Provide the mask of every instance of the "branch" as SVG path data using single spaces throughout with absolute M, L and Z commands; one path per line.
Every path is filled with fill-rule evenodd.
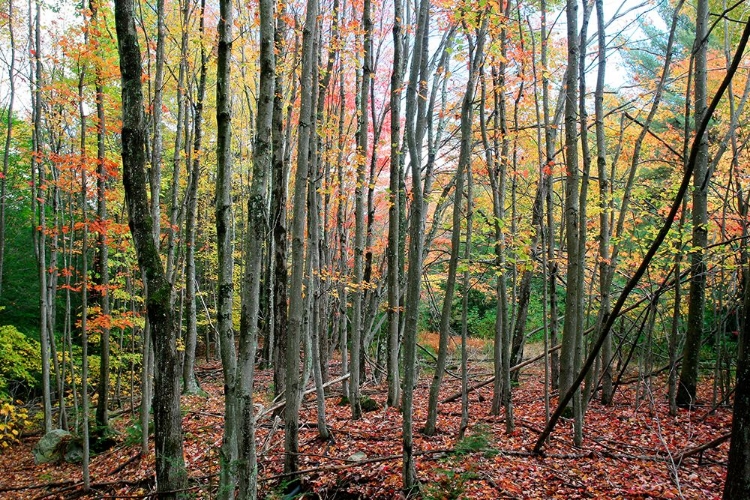
M 546 352 L 512 367 L 511 366 L 510 373 L 517 371 L 526 366 L 535 362 L 549 354 L 560 349 L 563 346 L 560 344 L 550 349 Z M 476 384 L 467 389 L 467 394 L 488 385 L 495 381 L 495 376 L 490 379 Z M 446 403 L 456 401 L 463 394 L 459 392 L 441 401 L 441 403 Z
M 263 410 L 259 413 L 255 419 L 256 423 L 266 416 L 285 406 L 287 400 L 283 400 L 268 408 Z M 349 373 L 346 374 L 325 383 L 322 387 L 324 389 L 330 386 L 347 379 L 351 376 Z M 306 390 L 302 393 L 302 397 L 312 393 L 317 389 L 313 387 Z

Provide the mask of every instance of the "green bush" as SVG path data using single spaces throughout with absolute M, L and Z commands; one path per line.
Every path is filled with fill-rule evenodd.
M 1 325 L 0 330 L 0 399 L 12 400 L 19 389 L 24 388 L 28 389 L 36 386 L 41 372 L 40 349 L 38 342 L 27 337 L 11 325 Z

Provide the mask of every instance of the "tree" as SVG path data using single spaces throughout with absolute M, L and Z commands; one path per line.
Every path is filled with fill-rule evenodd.
M 170 303 L 171 287 L 166 278 L 153 235 L 153 228 L 148 205 L 145 171 L 145 137 L 146 131 L 143 112 L 143 103 L 141 58 L 134 18 L 133 0 L 118 0 L 115 5 L 115 17 L 122 86 L 122 140 L 123 182 L 128 209 L 130 229 L 147 289 L 146 304 L 154 341 L 156 370 L 155 375 L 154 413 L 156 455 L 156 470 L 159 495 L 164 498 L 176 498 L 187 482 L 182 445 L 181 417 L 179 399 L 178 353 L 176 347 L 176 335 Z
M 578 365 L 576 361 L 578 341 L 578 331 L 583 326 L 578 324 L 578 313 L 583 301 L 583 291 L 580 287 L 581 283 L 579 277 L 583 272 L 583 264 L 579 246 L 579 184 L 580 180 L 577 139 L 577 116 L 578 94 L 577 88 L 579 47 L 578 42 L 578 0 L 566 0 L 567 49 L 568 59 L 565 88 L 565 156 L 566 160 L 565 219 L 567 255 L 567 281 L 565 305 L 565 315 L 563 329 L 559 388 L 562 395 L 571 387 Z
M 708 214 L 707 207 L 709 182 L 708 161 L 708 133 L 702 137 L 694 171 L 692 199 L 692 246 L 690 270 L 691 279 L 689 291 L 687 327 L 680 378 L 677 390 L 676 400 L 677 406 L 690 407 L 695 404 L 698 373 L 699 354 L 704 326 L 706 275 L 707 268 L 705 260 L 705 255 L 708 238 Z M 706 114 L 707 100 L 707 59 L 709 8 L 707 0 L 698 0 L 696 15 L 696 32 L 693 50 L 695 60 L 694 69 L 694 123 L 696 128 Z
M 360 87 L 356 161 L 357 169 L 357 178 L 355 190 L 355 227 L 353 283 L 355 290 L 353 300 L 352 317 L 351 375 L 350 380 L 351 388 L 350 399 L 352 411 L 352 419 L 357 420 L 361 418 L 360 389 L 361 377 L 364 367 L 361 363 L 362 345 L 364 284 L 363 279 L 363 256 L 365 248 L 365 204 L 364 193 L 366 181 L 365 173 L 368 145 L 368 106 L 370 94 L 370 85 L 372 78 L 372 37 L 371 0 L 364 0 L 363 9 L 363 35 L 364 57 L 362 65 L 362 81 Z
M 109 318 L 111 314 L 111 309 L 109 283 L 109 244 L 106 230 L 100 229 L 97 243 L 98 251 L 98 272 L 99 276 L 101 312 L 107 320 L 102 327 L 100 342 L 100 358 L 98 396 L 96 414 L 96 422 L 99 427 L 108 427 L 108 413 L 110 378 L 110 337 Z M 96 174 L 97 186 L 97 216 L 99 224 L 105 228 L 107 224 L 107 208 L 106 193 L 108 186 L 108 174 L 106 166 L 106 149 L 105 145 L 106 137 L 104 91 L 104 85 L 101 65 L 97 63 L 95 67 L 95 83 L 97 122 L 97 170 Z M 96 0 L 91 0 L 90 4 L 91 16 L 91 24 L 98 27 L 99 20 L 98 15 L 99 7 Z M 95 51 L 100 53 L 98 39 L 95 43 Z
M 200 178 L 201 152 L 203 138 L 203 116 L 206 87 L 207 67 L 207 56 L 203 38 L 205 30 L 205 0 L 201 0 L 199 28 L 200 38 L 200 71 L 194 115 L 192 154 L 192 160 L 187 194 L 186 251 L 186 301 L 188 305 L 186 344 L 186 350 L 183 365 L 183 390 L 187 393 L 195 393 L 199 389 L 195 375 L 195 354 L 197 342 L 196 277 L 195 253 L 196 235 L 198 186 Z M 206 351 L 210 347 L 206 342 Z
M 404 343 L 404 373 L 402 403 L 403 421 L 402 437 L 403 441 L 403 487 L 406 493 L 418 488 L 413 446 L 413 392 L 417 381 L 416 364 L 416 341 L 421 283 L 424 223 L 424 202 L 421 178 L 422 152 L 422 144 L 426 127 L 425 114 L 425 102 L 428 52 L 429 0 L 420 0 L 406 98 L 406 120 L 405 134 L 409 155 L 412 180 L 412 200 L 409 239 L 407 286 L 405 306 Z
M 399 280 L 401 268 L 399 258 L 400 230 L 400 181 L 402 164 L 401 145 L 401 98 L 403 82 L 403 39 L 401 18 L 403 14 L 401 0 L 394 0 L 393 42 L 394 50 L 393 55 L 390 94 L 391 128 L 391 138 L 389 185 L 389 198 L 388 241 L 387 255 L 388 261 L 388 343 L 387 356 L 388 406 L 398 406 L 400 398 L 399 355 L 400 339 L 400 299 Z
M 750 494 L 750 284 L 746 281 L 744 286 L 743 325 L 738 345 L 737 373 L 731 438 L 725 486 L 723 492 L 723 499 L 728 500 L 742 498 L 748 498 Z
M 285 448 L 284 473 L 295 473 L 298 468 L 299 452 L 298 433 L 300 396 L 299 361 L 300 342 L 303 331 L 303 319 L 305 303 L 303 295 L 304 261 L 304 243 L 306 223 L 306 214 L 310 142 L 313 132 L 313 94 L 316 87 L 312 84 L 315 61 L 314 47 L 317 34 L 318 0 L 308 0 L 302 43 L 302 69 L 300 86 L 301 90 L 297 155 L 297 173 L 293 200 L 294 204 L 292 221 L 291 246 L 292 267 L 290 285 L 288 328 L 286 351 L 287 356 L 286 371 Z
M 225 385 L 225 424 L 221 450 L 220 494 L 223 499 L 233 499 L 236 480 L 236 462 L 239 458 L 239 449 L 241 410 L 238 400 L 239 377 L 232 319 L 232 310 L 234 290 L 233 275 L 234 268 L 233 247 L 231 178 L 232 174 L 231 129 L 232 112 L 231 108 L 230 89 L 233 13 L 233 6 L 231 0 L 221 0 L 220 5 L 219 34 L 217 62 L 216 105 L 217 135 L 217 163 L 215 215 L 216 219 L 218 261 L 219 269 L 217 303 L 218 315 L 217 319 L 221 349 L 221 356 Z
M 246 245 L 245 281 L 243 290 L 238 375 L 235 379 L 240 384 L 237 389 L 240 421 L 240 456 L 243 466 L 240 470 L 240 498 L 253 498 L 257 497 L 257 461 L 255 447 L 255 430 L 253 396 L 254 368 L 258 327 L 260 288 L 263 254 L 262 249 L 269 223 L 267 209 L 268 178 L 271 172 L 272 156 L 271 144 L 275 74 L 273 0 L 261 0 L 259 4 L 260 12 L 260 59 L 259 92 L 257 106 L 257 128 L 253 152 L 253 177 L 247 208 L 248 223 Z M 227 69 L 227 83 L 229 74 Z

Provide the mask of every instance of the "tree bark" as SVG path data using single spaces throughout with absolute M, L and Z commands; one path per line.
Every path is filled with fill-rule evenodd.
M 698 377 L 698 365 L 704 319 L 706 279 L 706 264 L 704 259 L 707 245 L 708 231 L 707 199 L 709 182 L 708 159 L 708 134 L 704 134 L 701 139 L 694 171 L 692 199 L 692 244 L 690 272 L 691 276 L 689 288 L 687 328 L 679 383 L 676 398 L 677 405 L 681 407 L 692 407 L 696 402 L 696 392 Z M 707 103 L 707 60 L 709 8 L 707 0 L 698 0 L 696 16 L 696 36 L 693 49 L 695 54 L 694 77 L 694 121 L 696 128 L 705 114 Z
M 157 493 L 163 498 L 176 498 L 186 485 L 187 477 L 182 450 L 182 438 L 179 393 L 178 358 L 176 346 L 176 337 L 170 305 L 171 286 L 166 278 L 153 236 L 153 228 L 148 206 L 145 170 L 145 138 L 146 132 L 143 114 L 143 104 L 141 59 L 134 19 L 132 0 L 122 0 L 115 3 L 115 15 L 122 86 L 122 107 L 123 111 L 122 138 L 123 181 L 128 209 L 130 228 L 136 248 L 139 264 L 144 276 L 148 292 L 146 299 L 148 315 L 153 334 L 155 350 L 155 387 L 154 410 L 156 453 Z
M 388 245 L 387 249 L 388 269 L 388 310 L 387 315 L 388 327 L 387 368 L 388 395 L 387 402 L 388 406 L 398 406 L 400 398 L 399 353 L 400 341 L 399 329 L 400 319 L 400 298 L 399 283 L 401 264 L 399 259 L 400 225 L 399 216 L 401 208 L 400 203 L 400 174 L 402 166 L 401 145 L 401 100 L 403 81 L 403 47 L 402 22 L 403 10 L 401 0 L 394 0 L 394 22 L 392 30 L 393 42 L 393 53 L 390 95 L 391 129 L 390 139 L 391 143 L 390 156 L 389 191 Z
M 218 277 L 217 318 L 224 380 L 225 404 L 225 419 L 224 434 L 220 451 L 220 479 L 219 494 L 221 499 L 232 499 L 237 482 L 237 463 L 240 447 L 242 414 L 238 400 L 239 378 L 233 323 L 233 309 L 234 287 L 233 281 L 234 261 L 233 229 L 232 224 L 233 214 L 231 186 L 232 175 L 231 128 L 231 63 L 233 15 L 233 6 L 231 0 L 221 0 L 218 31 L 217 80 L 216 87 L 217 155 L 216 198 L 215 206 L 218 256 Z
M 316 62 L 314 51 L 317 31 L 318 0 L 308 0 L 302 42 L 302 59 L 300 110 L 298 127 L 297 170 L 294 192 L 294 202 L 291 233 L 291 257 L 292 265 L 290 285 L 287 343 L 286 384 L 287 404 L 285 410 L 285 443 L 284 473 L 295 474 L 298 470 L 299 450 L 298 434 L 299 420 L 300 392 L 299 358 L 301 338 L 304 326 L 303 321 L 305 305 L 303 294 L 304 264 L 304 246 L 306 223 L 306 205 L 309 163 L 310 141 L 314 132 L 312 128 L 313 116 L 313 94 L 315 90 L 313 83 L 314 66 Z
M 369 94 L 372 77 L 372 39 L 371 0 L 364 0 L 363 11 L 363 39 L 364 57 L 362 65 L 362 81 L 360 89 L 356 163 L 357 171 L 357 179 L 355 189 L 355 227 L 353 283 L 354 290 L 352 313 L 352 335 L 350 393 L 350 400 L 352 412 L 352 419 L 357 420 L 361 417 L 360 394 L 361 372 L 364 368 L 360 360 L 362 347 L 364 286 L 363 277 L 363 259 L 365 247 L 365 197 L 364 193 L 366 186 L 365 166 L 367 162 L 369 125 L 368 114 Z
M 418 324 L 422 266 L 424 219 L 424 203 L 421 179 L 422 155 L 421 151 L 425 127 L 425 103 L 428 51 L 428 37 L 430 0 L 420 0 L 410 74 L 406 98 L 406 124 L 405 135 L 410 159 L 412 182 L 412 203 L 409 233 L 409 265 L 407 277 L 407 288 L 404 312 L 405 316 L 404 337 L 404 380 L 402 400 L 403 426 L 402 433 L 403 447 L 403 488 L 407 494 L 418 488 L 418 483 L 413 446 L 413 392 L 417 383 L 416 360 L 416 340 Z
M 43 157 L 41 128 L 42 124 L 42 105 L 41 20 L 41 1 L 35 0 L 36 12 L 32 16 L 31 3 L 29 1 L 29 45 L 33 47 L 34 57 L 30 58 L 30 70 L 29 79 L 32 96 L 32 147 L 33 151 L 31 171 L 32 181 L 32 209 L 37 227 L 33 229 L 34 244 L 40 288 L 39 300 L 40 308 L 40 343 L 41 351 L 44 428 L 45 433 L 52 431 L 52 412 L 50 378 L 50 359 L 49 308 L 47 292 L 46 233 L 46 218 L 45 197 L 40 192 L 46 180 L 45 167 Z
M 730 500 L 744 498 L 750 498 L 750 284 L 746 281 L 744 286 L 743 321 L 738 347 L 737 373 L 731 438 L 728 458 L 727 475 L 723 495 L 724 500 Z
M 572 385 L 575 374 L 577 343 L 577 331 L 582 326 L 578 324 L 578 305 L 582 298 L 578 276 L 583 271 L 579 251 L 579 184 L 580 180 L 578 160 L 577 131 L 577 113 L 578 95 L 577 88 L 579 47 L 578 46 L 578 0 L 566 0 L 566 17 L 568 50 L 565 99 L 565 136 L 566 178 L 565 211 L 566 243 L 568 259 L 567 266 L 567 281 L 560 367 L 560 379 L 559 383 L 560 393 L 565 394 Z
M 97 121 L 97 216 L 100 227 L 97 244 L 99 255 L 98 263 L 99 281 L 102 290 L 100 300 L 102 314 L 108 318 L 111 314 L 109 283 L 109 253 L 107 231 L 108 219 L 106 197 L 108 181 L 108 175 L 106 167 L 106 148 L 105 144 L 106 134 L 105 120 L 104 87 L 101 64 L 96 63 L 95 68 L 96 78 L 95 82 Z M 100 357 L 98 395 L 96 414 L 96 426 L 108 427 L 108 411 L 110 380 L 110 330 L 106 321 L 102 328 L 100 339 Z M 91 21 L 98 29 L 98 5 L 97 0 L 90 0 Z M 95 52 L 100 53 L 99 41 L 95 40 Z
M 207 66 L 207 56 L 203 38 L 205 30 L 205 0 L 201 0 L 200 9 L 199 34 L 201 39 L 200 58 L 200 73 L 193 119 L 193 137 L 191 170 L 187 196 L 186 245 L 186 299 L 188 306 L 185 358 L 183 364 L 183 391 L 188 394 L 197 393 L 199 388 L 195 374 L 195 354 L 197 343 L 196 279 L 195 254 L 197 211 L 197 195 L 200 178 L 201 153 L 203 136 L 203 107 L 206 88 Z M 209 346 L 207 341 L 205 348 L 209 352 Z

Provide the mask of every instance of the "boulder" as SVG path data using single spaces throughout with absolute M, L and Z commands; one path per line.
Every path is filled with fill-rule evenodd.
M 44 435 L 33 449 L 32 451 L 34 458 L 36 464 L 65 461 L 68 462 L 81 462 L 83 455 L 83 451 L 80 441 L 74 435 L 67 431 L 60 429 L 55 429 Z

